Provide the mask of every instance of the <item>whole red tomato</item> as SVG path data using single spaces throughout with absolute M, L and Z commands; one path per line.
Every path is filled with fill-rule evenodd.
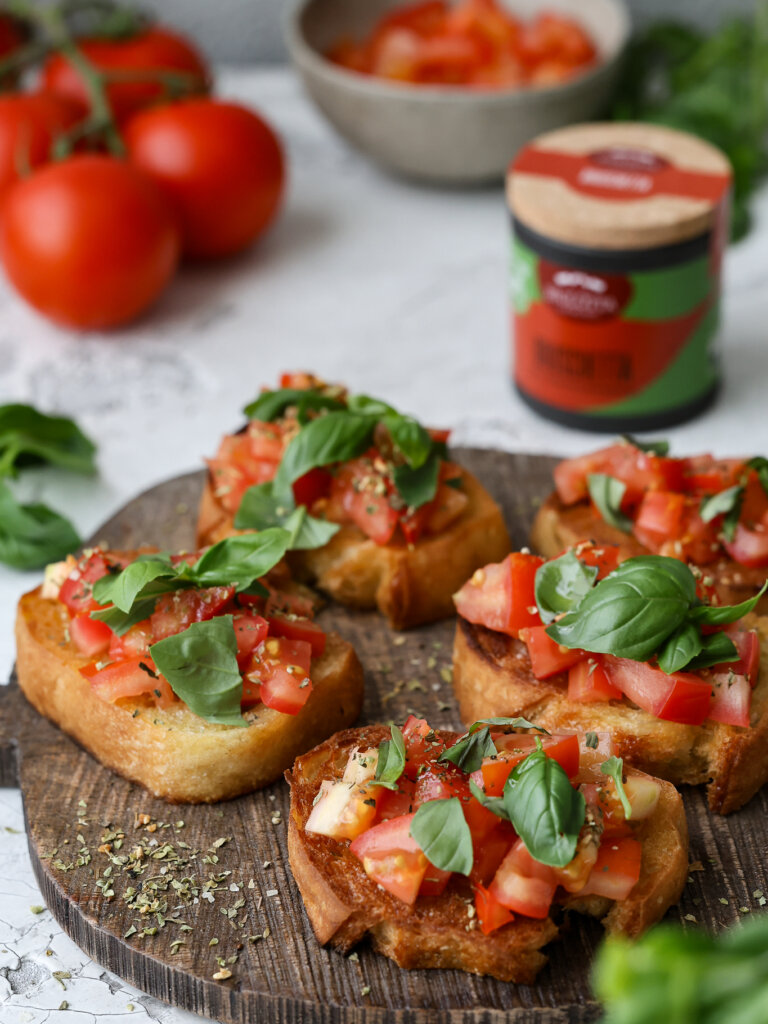
M 208 89 L 209 71 L 203 56 L 192 44 L 174 31 L 156 26 L 125 40 L 78 40 L 79 47 L 96 67 L 105 71 L 126 72 L 178 71 L 193 75 L 199 91 Z M 151 80 L 113 82 L 108 87 L 108 95 L 116 118 L 122 121 L 138 110 L 151 104 L 164 96 L 166 92 L 162 84 Z M 64 55 L 54 54 L 45 62 L 42 72 L 43 85 L 48 90 L 85 102 L 88 97 L 79 74 Z
M 140 112 L 126 125 L 124 135 L 131 160 L 158 183 L 176 212 L 181 233 L 183 254 L 195 258 L 213 258 L 226 256 L 244 248 L 261 234 L 272 221 L 279 207 L 284 189 L 284 161 L 280 143 L 271 128 L 256 114 L 238 105 L 207 99 L 195 99 Z
M 57 135 L 67 130 L 85 115 L 85 108 L 76 101 L 49 93 L 11 93 L 0 95 L 0 201 L 11 184 L 17 180 L 20 174 L 49 161 L 52 142 Z
M 129 163 L 104 155 L 83 155 L 46 166 L 12 186 L 7 195 L 0 230 L 0 253 L 10 281 L 32 306 L 55 321 L 77 328 L 96 329 L 113 327 L 136 317 L 158 296 L 174 272 L 178 259 L 178 236 L 171 212 L 153 182 Z

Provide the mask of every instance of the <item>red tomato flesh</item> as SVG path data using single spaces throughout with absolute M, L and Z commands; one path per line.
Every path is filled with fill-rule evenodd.
M 519 631 L 519 637 L 526 644 L 534 676 L 538 679 L 545 679 L 569 669 L 584 658 L 584 652 L 579 649 L 569 649 L 561 646 L 548 636 L 545 625 L 525 627 Z
M 622 699 L 622 692 L 612 684 L 604 668 L 595 657 L 585 657 L 570 668 L 568 676 L 568 699 L 580 702 L 602 702 Z
M 558 883 L 553 869 L 536 861 L 528 852 L 522 840 L 518 839 L 501 864 L 489 887 L 489 893 L 500 905 L 514 912 L 531 918 L 542 919 L 547 917 Z
M 476 571 L 472 578 L 453 596 L 459 615 L 471 622 L 485 626 L 490 629 L 517 637 L 521 629 L 542 624 L 535 602 L 535 574 L 545 560 L 533 555 L 517 552 L 509 555 L 503 562 L 489 565 Z
M 414 814 L 407 814 L 383 822 L 366 831 L 349 845 L 350 852 L 360 860 L 366 873 L 378 884 L 405 903 L 414 904 L 429 866 L 428 860 L 416 842 L 409 834 Z
M 86 613 L 78 613 L 71 620 L 69 626 L 71 638 L 82 654 L 88 657 L 93 657 L 108 650 L 114 634 L 106 623 L 93 619 Z
M 709 715 L 712 693 L 712 686 L 693 673 L 679 672 L 669 675 L 649 664 L 605 655 L 604 664 L 610 681 L 631 701 L 657 718 L 699 726 Z
M 490 796 L 501 796 L 507 779 L 516 765 L 536 749 L 536 737 L 532 735 L 512 734 L 493 738 L 499 752 L 495 757 L 485 758 L 480 769 L 470 777 Z M 558 762 L 570 778 L 574 777 L 578 774 L 580 754 L 579 741 L 577 735 L 554 734 L 539 737 L 545 754 Z
M 485 886 L 478 884 L 475 889 L 475 905 L 481 931 L 485 935 L 489 934 L 513 920 L 515 916 L 507 907 L 503 906 Z
M 625 900 L 639 880 L 642 861 L 642 847 L 639 841 L 630 837 L 605 840 L 600 847 L 597 860 L 583 889 L 579 892 L 578 896 L 593 895 L 601 896 L 614 900 Z

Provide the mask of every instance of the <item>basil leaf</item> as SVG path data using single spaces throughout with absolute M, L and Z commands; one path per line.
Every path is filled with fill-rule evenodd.
M 70 521 L 45 505 L 37 503 L 29 504 L 18 503 L 9 488 L 0 481 L 0 562 L 19 570 L 28 570 L 41 568 L 50 562 L 60 560 L 80 546 L 81 540 Z
M 364 394 L 348 396 L 347 406 L 350 412 L 375 418 L 377 420 L 381 420 L 388 415 L 398 415 L 396 410 L 392 406 L 381 400 Z
M 119 637 L 125 635 L 133 626 L 151 616 L 155 609 L 158 593 L 150 597 L 138 599 L 127 613 L 114 606 L 90 611 L 90 618 L 106 623 Z M 172 591 L 176 587 L 169 587 L 167 592 Z
M 512 728 L 531 729 L 549 736 L 549 732 L 545 729 L 532 723 L 526 719 L 521 717 L 490 717 L 480 721 L 476 722 L 468 729 L 469 733 L 473 733 L 484 726 L 488 725 L 505 726 Z
M 395 467 L 393 475 L 396 488 L 406 505 L 411 508 L 418 508 L 430 501 L 436 496 L 440 467 L 440 458 L 434 451 L 419 468 L 414 468 L 406 464 Z
M 454 764 L 467 774 L 477 771 L 481 766 L 484 757 L 495 755 L 497 751 L 487 726 L 483 726 L 479 730 L 469 733 L 462 737 L 452 746 L 447 749 L 439 756 L 438 761 L 446 761 Z
M 270 422 L 276 420 L 291 406 L 298 406 L 300 422 L 305 422 L 307 410 L 317 411 L 324 409 L 337 411 L 346 408 L 343 402 L 324 393 L 318 389 L 299 389 L 288 388 L 272 391 L 266 391 L 242 410 L 249 419 Z
M 307 550 L 324 546 L 340 529 L 339 525 L 311 516 L 305 506 L 296 507 L 292 495 L 290 502 L 284 503 L 274 496 L 273 481 L 250 487 L 244 494 L 234 520 L 235 527 L 241 529 L 264 530 L 279 526 L 290 533 L 289 550 Z
M 96 446 L 71 419 L 43 414 L 30 405 L 16 403 L 0 406 L 0 476 L 15 475 L 17 469 L 25 465 L 47 463 L 85 474 L 93 474 L 96 470 L 94 459 Z
M 703 647 L 702 638 L 699 631 L 693 623 L 685 620 L 667 640 L 659 650 L 658 659 L 659 668 L 667 674 L 678 672 L 700 653 Z
M 568 612 L 577 607 L 592 588 L 598 573 L 598 567 L 584 565 L 571 550 L 559 557 L 545 563 L 537 569 L 535 577 L 535 600 L 544 624 L 554 620 L 561 613 Z
M 374 779 L 374 783 L 394 790 L 398 788 L 397 783 L 404 770 L 406 761 L 404 740 L 402 732 L 396 725 L 391 725 L 391 740 L 383 740 L 379 746 L 377 766 Z
M 485 793 L 471 778 L 469 781 L 469 787 L 471 795 L 487 809 L 500 818 L 507 821 L 510 820 L 504 801 L 503 797 L 488 797 Z
M 732 541 L 739 518 L 744 497 L 745 490 L 743 486 L 735 485 L 711 496 L 703 498 L 699 510 L 699 514 L 702 520 L 707 523 L 720 515 L 725 515 L 722 532 L 726 540 Z
M 168 578 L 175 581 L 179 574 L 168 558 L 157 556 L 150 559 L 138 559 L 127 566 L 117 574 L 108 574 L 94 582 L 92 592 L 94 599 L 101 605 L 114 604 L 119 611 L 130 612 L 136 599 L 150 583 L 160 578 Z M 172 585 L 169 589 L 175 589 Z
M 569 648 L 581 648 L 592 652 L 607 653 L 640 661 L 647 661 L 684 620 L 695 597 L 695 580 L 689 569 L 677 560 L 660 556 L 641 556 L 624 562 L 587 594 L 578 608 L 547 628 L 547 634 L 558 643 Z
M 632 813 L 631 805 L 625 791 L 623 783 L 623 759 L 615 756 L 612 756 L 600 766 L 600 772 L 614 779 L 617 795 L 620 800 L 627 820 L 631 819 Z
M 235 585 L 240 592 L 271 570 L 284 556 L 289 546 L 291 535 L 286 529 L 273 528 L 254 533 L 230 536 L 212 545 L 192 567 L 179 566 L 181 573 L 201 587 L 227 586 Z
M 566 773 L 556 760 L 548 757 L 541 749 L 530 754 L 514 768 L 505 785 L 503 799 L 510 820 L 531 856 L 541 863 L 554 867 L 564 867 L 574 858 L 579 834 L 585 820 L 586 803 L 583 795 L 572 786 Z
M 716 664 L 733 662 L 739 660 L 739 655 L 736 647 L 732 640 L 723 632 L 717 632 L 702 637 L 702 650 L 684 667 L 689 671 L 699 670 Z
M 768 587 L 768 580 L 756 595 L 736 605 L 728 606 L 713 606 L 703 605 L 693 608 L 691 612 L 692 620 L 702 625 L 726 625 L 736 621 L 753 610 Z
M 424 465 L 432 451 L 432 440 L 426 429 L 412 417 L 395 413 L 390 413 L 382 416 L 382 421 L 387 429 L 394 444 L 404 457 L 409 465 L 415 470 Z
M 456 796 L 451 798 L 431 800 L 421 805 L 417 810 L 411 823 L 409 834 L 420 847 L 429 861 L 437 868 L 447 871 L 454 871 L 468 876 L 473 867 L 473 847 L 471 833 L 464 816 L 460 800 Z
M 196 714 L 207 722 L 245 727 L 249 724 L 241 715 L 243 684 L 237 661 L 237 646 L 231 614 L 192 624 L 181 633 L 170 636 L 150 646 L 150 653 L 158 670 L 168 682 L 176 695 Z
M 665 456 L 669 453 L 670 446 L 669 442 L 665 440 L 647 441 L 643 442 L 630 434 L 621 434 L 621 440 L 642 452 L 649 453 L 659 456 Z
M 761 456 L 756 456 L 747 461 L 746 465 L 750 468 L 756 471 L 761 485 L 765 493 L 768 494 L 768 459 Z
M 371 417 L 352 414 L 346 411 L 333 411 L 306 424 L 287 446 L 274 480 L 274 494 L 282 500 L 291 495 L 290 485 L 313 468 L 349 460 L 363 453 L 371 442 L 376 421 Z
M 588 474 L 587 481 L 589 493 L 602 518 L 605 522 L 626 533 L 632 533 L 632 520 L 621 511 L 621 502 L 627 486 L 621 481 L 606 474 Z

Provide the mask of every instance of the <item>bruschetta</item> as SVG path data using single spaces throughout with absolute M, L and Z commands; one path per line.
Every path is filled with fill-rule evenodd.
M 454 597 L 459 614 L 454 645 L 454 687 L 464 722 L 495 715 L 522 715 L 548 730 L 592 729 L 609 731 L 626 763 L 677 784 L 707 784 L 710 809 L 725 814 L 740 808 L 768 779 L 768 621 L 751 613 L 758 595 L 737 606 L 720 605 L 705 580 L 677 559 L 648 554 L 620 562 L 619 549 L 585 542 L 549 561 L 526 552 L 513 553 L 503 562 L 480 569 Z
M 239 529 L 259 529 L 280 524 L 296 532 L 289 562 L 297 577 L 311 583 L 342 604 L 363 608 L 379 608 L 393 628 L 406 628 L 452 615 L 451 595 L 471 571 L 489 560 L 504 557 L 511 545 L 499 506 L 469 472 L 447 459 L 446 432 L 430 431 L 378 400 L 348 393 L 306 374 L 285 374 L 277 391 L 265 391 L 245 411 L 250 421 L 239 434 L 224 437 L 216 457 L 210 460 L 199 513 L 198 542 L 204 546 Z
M 200 554 L 173 557 L 148 551 L 125 553 L 94 549 L 48 568 L 45 584 L 20 598 L 16 627 L 18 681 L 28 700 L 106 766 L 170 802 L 214 802 L 265 786 L 278 778 L 297 756 L 337 729 L 354 723 L 362 704 L 363 672 L 352 646 L 334 633 L 324 633 L 312 619 L 312 598 L 289 580 L 279 563 L 288 541 L 284 530 L 272 530 L 224 541 Z
M 621 559 L 651 553 L 673 556 L 703 569 L 723 603 L 736 604 L 758 592 L 768 576 L 768 460 L 761 457 L 717 459 L 710 454 L 684 458 L 669 458 L 667 442 L 653 442 L 643 445 L 631 438 L 584 456 L 563 460 L 554 471 L 555 490 L 540 506 L 531 532 L 532 549 L 549 558 L 585 538 L 619 547 Z M 763 597 L 757 611 L 768 613 L 768 596 Z
M 511 982 L 530 983 L 547 959 L 542 949 L 557 936 L 564 909 L 599 917 L 608 931 L 634 937 L 663 916 L 680 895 L 687 873 L 687 828 L 681 798 L 672 785 L 623 766 L 606 733 L 547 735 L 520 721 L 476 723 L 466 735 L 434 730 L 412 715 L 402 729 L 373 726 L 341 732 L 299 759 L 287 776 L 291 789 L 288 847 L 291 867 L 317 940 L 346 954 L 368 934 L 375 949 L 405 968 L 454 968 Z

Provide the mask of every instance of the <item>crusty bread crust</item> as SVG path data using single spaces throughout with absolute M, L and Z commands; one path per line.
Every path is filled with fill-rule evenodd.
M 325 653 L 311 662 L 313 690 L 306 704 L 295 717 L 261 706 L 246 715 L 248 728 L 207 723 L 181 704 L 162 711 L 148 698 L 125 698 L 111 704 L 98 697 L 78 670 L 92 659 L 82 656 L 68 638 L 68 612 L 59 602 L 43 598 L 39 588 L 20 598 L 16 626 L 18 684 L 34 707 L 64 730 L 106 766 L 170 802 L 203 803 L 226 799 L 263 787 L 277 779 L 296 757 L 337 729 L 351 724 L 358 717 L 363 697 L 363 670 L 352 646 L 334 633 L 328 634 Z
M 586 539 L 593 540 L 599 544 L 618 545 L 621 560 L 650 553 L 636 538 L 604 522 L 592 509 L 587 501 L 565 506 L 555 492 L 550 495 L 539 508 L 530 535 L 531 546 L 538 553 L 548 558 L 555 557 L 566 548 Z M 707 576 L 711 576 L 720 601 L 724 604 L 737 604 L 753 596 L 763 585 L 768 575 L 768 569 L 742 566 L 728 557 L 723 557 L 702 567 Z M 768 595 L 763 595 L 756 609 L 759 614 L 768 614 Z
M 423 538 L 411 547 L 403 542 L 381 546 L 372 541 L 356 526 L 344 525 L 324 547 L 315 550 L 290 552 L 288 560 L 297 577 L 313 583 L 339 603 L 366 609 L 379 608 L 394 629 L 408 628 L 451 616 L 453 612 L 452 595 L 479 566 L 500 560 L 510 552 L 510 541 L 500 508 L 476 479 L 462 468 L 462 486 L 469 500 L 463 515 L 438 535 Z M 234 532 L 232 519 L 216 499 L 209 475 L 201 501 L 198 523 L 198 544 L 203 547 Z
M 455 968 L 512 982 L 530 984 L 547 959 L 541 949 L 558 935 L 558 926 L 551 917 L 541 921 L 519 916 L 487 937 L 477 927 L 469 882 L 455 875 L 442 896 L 420 897 L 412 908 L 373 883 L 345 843 L 304 830 L 322 779 L 340 777 L 352 747 L 374 747 L 390 734 L 382 725 L 341 732 L 298 759 L 292 771 L 285 774 L 292 788 L 288 843 L 291 867 L 318 941 L 347 953 L 368 933 L 376 950 L 405 968 Z M 568 897 L 563 906 L 601 918 L 608 930 L 634 936 L 661 917 L 679 897 L 687 875 L 688 834 L 682 801 L 672 786 L 664 782 L 657 810 L 637 830 L 644 847 L 640 880 L 628 899 L 619 905 L 605 899 Z M 447 742 L 453 742 L 458 734 L 440 733 Z
M 469 723 L 493 716 L 522 716 L 551 731 L 569 732 L 576 730 L 610 731 L 622 755 L 630 765 L 676 784 L 707 784 L 710 809 L 723 815 L 740 808 L 768 779 L 768 618 L 751 616 L 748 623 L 758 629 L 761 639 L 761 662 L 759 682 L 753 691 L 750 729 L 708 721 L 697 727 L 658 719 L 627 701 L 584 703 L 568 701 L 566 679 L 563 674 L 541 681 L 534 677 L 525 645 L 520 641 L 458 618 L 453 655 L 453 683 L 463 722 Z

